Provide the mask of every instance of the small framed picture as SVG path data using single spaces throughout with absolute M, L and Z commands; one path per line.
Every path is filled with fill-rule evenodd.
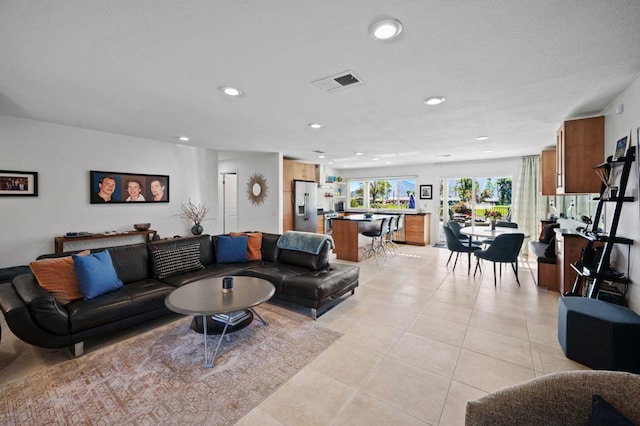
M 432 185 L 430 184 L 428 185 L 420 185 L 420 199 L 431 199 L 433 198 L 432 193 Z
M 9 197 L 16 196 L 38 196 L 38 172 L 14 171 L 0 170 L 0 196 L 5 196 Z
M 616 147 L 613 159 L 615 161 L 625 156 L 629 143 L 630 139 L 630 135 L 629 137 L 625 136 L 617 141 L 616 143 Z

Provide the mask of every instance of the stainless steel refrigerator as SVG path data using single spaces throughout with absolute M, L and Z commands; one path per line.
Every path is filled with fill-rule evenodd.
M 315 182 L 294 180 L 294 230 L 298 231 L 317 232 L 317 185 Z

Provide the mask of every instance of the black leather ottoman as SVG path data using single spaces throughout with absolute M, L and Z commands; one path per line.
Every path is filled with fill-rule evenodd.
M 595 299 L 580 297 L 562 297 L 559 302 L 558 335 L 559 342 L 566 356 L 571 359 L 594 369 L 626 371 L 640 374 L 640 316 L 628 308 Z

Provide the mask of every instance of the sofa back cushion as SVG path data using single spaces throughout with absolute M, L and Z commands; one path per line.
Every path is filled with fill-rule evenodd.
M 152 247 L 151 250 L 153 262 L 158 279 L 162 279 L 169 276 L 192 271 L 205 269 L 200 260 L 200 246 L 197 242 L 189 245 L 172 248 L 166 248 Z
M 323 243 L 320 253 L 316 255 L 300 251 L 284 249 L 279 249 L 278 262 L 307 268 L 311 270 L 319 270 L 329 266 L 329 255 L 331 247 L 331 242 L 328 240 Z
M 139 244 L 135 244 L 108 248 L 114 267 L 118 276 L 124 284 L 143 280 L 151 277 L 149 255 L 145 242 Z
M 199 247 L 200 263 L 204 266 L 214 263 L 215 259 L 212 245 L 211 236 L 207 234 L 203 234 L 198 236 L 179 238 L 150 242 L 147 246 L 150 253 L 155 249 L 174 249 L 178 247 L 185 247 L 197 243 Z M 151 261 L 151 272 L 152 276 L 157 277 L 158 275 L 155 263 Z
M 262 245 L 261 250 L 262 260 L 267 261 L 273 262 L 277 261 L 278 257 L 279 249 L 277 248 L 277 244 L 280 234 L 262 233 Z

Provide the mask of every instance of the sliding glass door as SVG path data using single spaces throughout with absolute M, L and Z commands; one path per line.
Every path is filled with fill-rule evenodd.
M 450 220 L 455 220 L 465 227 L 475 223 L 484 224 L 492 218 L 506 220 L 510 218 L 512 199 L 512 180 L 510 176 L 499 176 L 495 177 L 462 177 L 442 179 L 440 185 L 440 221 L 442 225 Z M 444 241 L 444 235 L 440 225 L 440 241 Z

